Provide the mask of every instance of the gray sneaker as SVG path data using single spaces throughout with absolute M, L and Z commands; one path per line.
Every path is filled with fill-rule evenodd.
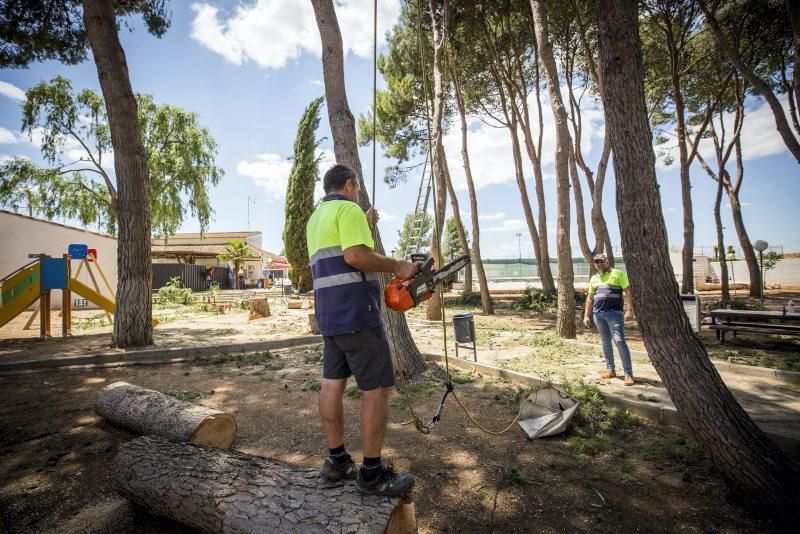
M 409 493 L 415 484 L 415 476 L 405 473 L 396 473 L 391 465 L 384 465 L 376 478 L 369 482 L 363 480 L 360 469 L 358 472 L 356 480 L 356 488 L 361 494 L 395 497 L 403 496 Z
M 345 479 L 356 479 L 357 470 L 356 466 L 351 457 L 348 456 L 347 461 L 341 464 L 336 462 L 329 456 L 325 460 L 321 469 L 320 473 L 322 477 L 331 482 L 336 482 Z

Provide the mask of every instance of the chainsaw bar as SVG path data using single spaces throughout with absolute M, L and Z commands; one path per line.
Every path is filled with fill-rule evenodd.
M 440 269 L 434 272 L 433 281 L 434 285 L 443 281 L 448 277 L 466 267 L 470 262 L 470 257 L 467 254 L 454 260 Z

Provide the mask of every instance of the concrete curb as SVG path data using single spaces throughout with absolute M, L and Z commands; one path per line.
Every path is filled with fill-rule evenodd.
M 32 372 L 60 368 L 82 366 L 117 366 L 147 364 L 163 364 L 190 361 L 202 356 L 220 353 L 224 354 L 241 353 L 280 349 L 322 343 L 322 336 L 303 336 L 284 339 L 220 345 L 204 345 L 188 347 L 176 347 L 125 352 L 113 352 L 71 356 L 57 356 L 47 359 L 28 360 L 11 362 L 0 362 L 0 375 L 24 372 Z
M 786 381 L 793 381 L 800 380 L 800 372 L 796 371 L 791 371 L 732 363 L 711 359 L 712 364 L 720 371 L 739 375 L 780 379 Z M 602 346 L 596 344 L 571 340 L 562 340 L 573 345 L 593 349 L 602 352 Z M 645 351 L 636 350 L 630 349 L 631 354 L 635 356 L 644 357 L 649 359 L 649 354 Z
M 611 407 L 628 410 L 636 415 L 662 424 L 687 428 L 685 420 L 680 416 L 675 408 L 654 403 L 641 401 L 622 396 L 601 391 L 601 395 L 605 403 Z M 487 364 L 457 358 L 449 357 L 449 366 L 461 369 L 468 369 L 472 368 L 485 375 L 501 378 L 505 378 L 523 385 L 535 387 L 546 385 L 547 382 L 538 378 Z M 789 437 L 764 431 L 769 438 L 780 448 L 795 460 L 800 460 L 800 441 Z M 443 362 L 444 358 L 440 355 L 425 353 L 424 357 L 431 361 Z

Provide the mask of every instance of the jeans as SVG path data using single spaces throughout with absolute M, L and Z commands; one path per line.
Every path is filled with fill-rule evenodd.
M 601 337 L 604 354 L 606 361 L 608 371 L 615 371 L 615 367 L 612 344 L 611 343 L 612 336 L 617 347 L 622 364 L 625 376 L 632 376 L 632 366 L 630 352 L 624 336 L 624 316 L 623 311 L 615 311 L 611 310 L 605 311 L 601 310 L 593 314 L 595 324 L 596 324 Z

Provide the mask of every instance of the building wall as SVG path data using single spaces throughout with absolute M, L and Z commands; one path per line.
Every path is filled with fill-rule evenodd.
M 30 261 L 27 255 L 43 253 L 58 258 L 67 253 L 68 245 L 73 243 L 86 244 L 90 248 L 97 249 L 98 260 L 112 288 L 116 294 L 117 276 L 117 238 L 41 220 L 0 211 L 0 276 L 6 276 Z M 61 290 L 53 290 L 51 300 L 54 309 L 59 309 L 61 304 Z M 94 286 L 85 266 L 77 278 L 89 286 Z M 92 264 L 94 274 L 103 294 L 108 293 L 101 276 Z M 79 261 L 73 261 L 72 266 L 73 275 L 77 270 Z

